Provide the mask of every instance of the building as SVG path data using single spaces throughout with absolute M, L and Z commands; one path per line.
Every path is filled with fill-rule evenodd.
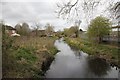
M 115 12 L 115 17 L 119 26 L 120 26 L 120 2 L 117 2 L 114 6 L 113 8 Z
M 5 29 L 5 33 L 6 33 L 10 36 L 19 36 L 21 35 L 16 33 L 16 29 L 10 26 L 6 25 L 4 25 Z
M 115 17 L 115 21 L 116 21 L 112 27 L 112 30 L 109 36 L 109 38 L 106 38 L 110 41 L 120 42 L 120 2 L 118 2 L 113 6 L 112 11 L 111 13 L 115 13 L 112 15 Z
M 46 36 L 46 34 L 45 30 L 33 30 L 30 34 L 31 36 L 35 36 L 44 37 Z

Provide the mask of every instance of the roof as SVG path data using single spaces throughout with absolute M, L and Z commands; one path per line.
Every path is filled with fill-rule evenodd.
M 15 34 L 11 34 L 11 36 L 20 36 L 20 34 L 14 33 Z
M 111 28 L 120 28 L 120 26 L 114 26 Z
M 7 30 L 15 30 L 16 30 L 16 29 L 10 26 L 6 25 L 5 26 Z
M 45 32 L 45 30 L 38 30 L 38 32 Z M 31 31 L 34 32 L 36 32 L 36 30 Z

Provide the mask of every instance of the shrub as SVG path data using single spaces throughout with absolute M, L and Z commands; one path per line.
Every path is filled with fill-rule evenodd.
M 29 50 L 31 49 L 23 48 L 19 48 L 16 53 L 16 58 L 19 60 L 21 60 L 23 57 L 26 61 L 27 59 L 27 62 L 32 63 L 30 62 L 35 62 L 37 58 L 36 57 L 34 53 L 33 55 L 34 51 Z
M 50 48 L 49 51 L 50 54 L 54 55 L 58 52 L 60 51 L 56 49 L 58 48 L 54 47 L 52 48 Z

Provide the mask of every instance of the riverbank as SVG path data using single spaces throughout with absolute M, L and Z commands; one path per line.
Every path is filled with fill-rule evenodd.
M 58 51 L 56 47 L 55 48 L 54 43 L 56 39 L 57 38 L 51 37 L 13 37 L 12 39 L 8 40 L 5 47 L 3 47 L 3 65 L 2 63 L 3 67 L 3 78 L 39 78 L 43 77 L 45 72 L 48 68 L 50 64 L 54 58 L 54 56 Z M 7 39 L 5 40 L 7 41 Z M 7 49 L 6 47 L 7 45 Z
M 119 57 L 118 50 L 119 50 L 118 46 L 114 46 L 105 44 L 93 44 L 87 40 L 84 40 L 80 38 L 65 38 L 65 40 L 71 47 L 79 49 L 87 53 L 91 56 L 93 57 L 96 56 L 94 57 L 99 57 L 104 59 L 109 63 L 114 66 L 118 66 L 120 69 Z

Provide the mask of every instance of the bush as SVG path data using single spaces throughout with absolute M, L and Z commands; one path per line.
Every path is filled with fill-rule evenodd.
M 105 36 L 109 36 L 111 29 L 111 24 L 109 20 L 110 19 L 108 19 L 105 17 L 99 16 L 97 17 L 91 21 L 89 26 L 88 29 L 87 33 L 90 40 L 94 43 L 96 42 L 97 43 L 101 43 L 102 42 L 102 38 Z
M 50 48 L 49 53 L 53 55 L 54 55 L 58 52 L 60 51 L 56 49 L 58 48 L 54 47 L 52 48 Z
M 26 62 L 32 63 L 30 62 L 35 62 L 37 58 L 36 57 L 34 53 L 33 55 L 34 51 L 32 51 L 26 48 L 19 48 L 16 53 L 16 57 L 19 61 L 20 60 L 23 58 L 26 60 L 28 61 Z

